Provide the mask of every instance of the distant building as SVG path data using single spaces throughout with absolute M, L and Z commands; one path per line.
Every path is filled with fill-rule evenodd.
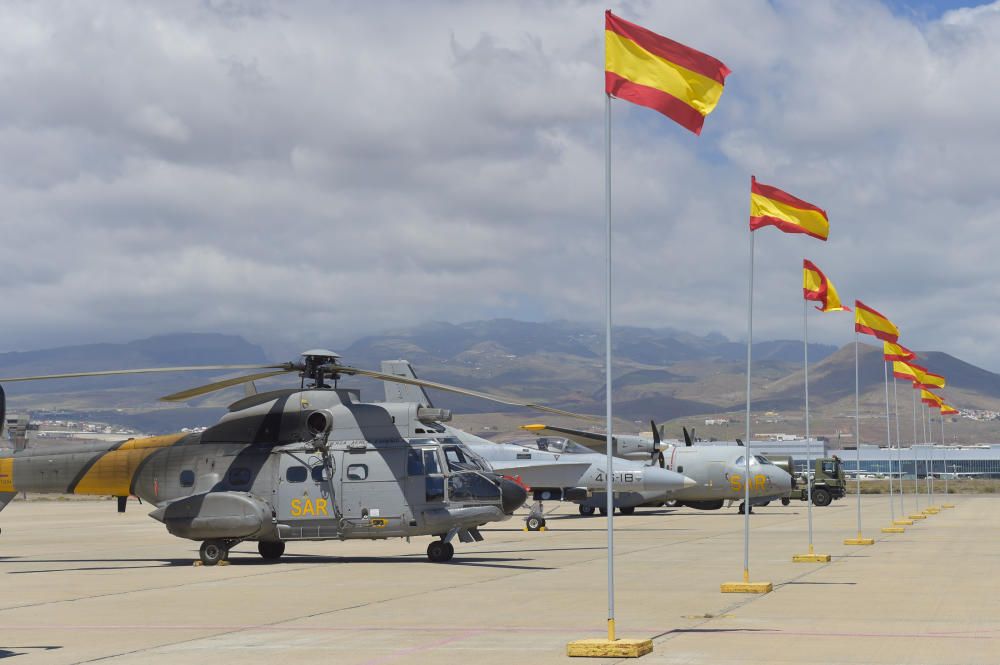
M 704 423 L 706 426 L 719 425 L 725 425 L 731 423 L 730 419 L 726 418 L 719 418 L 717 419 L 705 419 Z

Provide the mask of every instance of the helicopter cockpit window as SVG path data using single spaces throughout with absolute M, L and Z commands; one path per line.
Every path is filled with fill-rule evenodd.
M 288 468 L 286 471 L 286 480 L 291 483 L 300 483 L 305 481 L 308 475 L 308 470 L 303 466 L 294 466 Z
M 437 457 L 434 450 L 430 449 L 423 449 L 423 460 L 426 474 L 440 474 L 441 472 Z
M 249 484 L 252 476 L 250 469 L 245 467 L 234 467 L 229 470 L 228 475 L 229 484 L 232 486 L 244 486 Z
M 356 464 L 347 466 L 347 480 L 358 481 L 367 479 L 368 475 L 368 467 L 364 464 Z
M 411 449 L 408 451 L 407 466 L 407 472 L 409 476 L 421 476 L 425 474 L 422 451 L 418 449 Z

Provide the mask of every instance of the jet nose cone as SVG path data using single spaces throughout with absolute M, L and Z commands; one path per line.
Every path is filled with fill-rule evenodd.
M 644 486 L 645 490 L 660 491 L 671 491 L 680 489 L 687 486 L 686 482 L 690 480 L 687 477 L 675 472 L 655 467 L 650 467 L 645 471 Z
M 523 486 L 510 480 L 505 478 L 500 478 L 500 484 L 502 509 L 505 514 L 510 515 L 523 505 L 527 498 L 527 492 Z
M 790 491 L 792 488 L 792 476 L 783 470 L 779 470 L 778 473 L 772 474 L 772 481 L 779 491 L 786 492 Z
M 683 487 L 686 488 L 697 486 L 698 482 L 686 476 L 684 476 L 684 482 Z

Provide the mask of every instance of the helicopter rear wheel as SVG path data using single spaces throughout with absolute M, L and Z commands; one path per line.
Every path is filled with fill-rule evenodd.
M 199 552 L 200 559 L 203 565 L 208 566 L 213 566 L 225 560 L 228 556 L 228 549 L 224 541 L 218 540 L 207 540 L 202 543 Z
M 430 562 L 441 563 L 449 561 L 454 557 L 454 548 L 452 544 L 439 540 L 431 542 L 428 546 L 427 551 L 427 556 Z
M 285 550 L 285 543 L 281 541 L 260 541 L 258 544 L 258 551 L 263 558 L 269 560 L 277 560 L 282 556 Z
M 596 511 L 596 507 L 585 505 L 579 505 L 579 513 L 584 516 L 593 516 Z

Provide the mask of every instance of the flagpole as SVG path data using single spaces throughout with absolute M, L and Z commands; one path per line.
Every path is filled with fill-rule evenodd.
M 808 361 L 808 312 L 807 301 L 803 299 L 804 360 L 805 408 L 805 431 L 807 464 L 806 462 L 807 496 L 808 533 L 808 551 L 810 555 L 814 554 L 812 496 L 812 490 L 813 478 L 811 473 L 813 466 L 811 452 L 810 427 Z
M 944 491 L 947 500 L 948 490 L 948 480 L 947 457 L 945 445 L 944 418 L 942 412 L 941 417 L 941 439 L 942 451 L 944 466 L 944 479 L 945 487 Z
M 606 444 L 607 470 L 606 478 L 607 546 L 608 554 L 607 569 L 608 609 L 608 641 L 616 641 L 615 618 L 614 568 L 614 500 L 612 488 L 613 466 L 612 372 L 612 216 L 611 193 L 611 96 L 606 94 L 605 115 L 606 176 L 605 180 L 606 198 L 606 352 Z
M 751 436 L 751 358 L 752 340 L 754 261 L 754 233 L 752 229 L 749 231 L 750 249 L 748 293 L 748 307 L 746 393 L 745 453 L 744 493 L 745 497 L 744 506 L 744 569 L 743 573 L 744 583 L 749 583 L 749 516 L 751 511 L 750 496 L 750 457 L 752 453 Z
M 921 423 L 923 434 L 923 443 L 926 447 L 928 444 L 927 425 L 927 410 L 926 405 L 921 400 Z M 928 457 L 925 461 L 925 494 L 927 495 L 929 507 L 933 506 L 933 500 L 930 494 L 931 490 L 930 485 L 929 468 L 928 463 L 930 458 L 930 454 L 928 451 Z
M 855 371 L 856 435 L 856 463 L 857 485 L 856 498 L 857 496 L 857 539 L 862 540 L 861 505 L 861 447 L 860 424 L 859 393 L 859 335 L 856 330 L 855 341 Z
M 897 469 L 899 473 L 899 494 L 900 512 L 901 518 L 905 519 L 904 494 L 902 459 L 898 399 L 897 380 L 894 374 L 893 379 L 893 409 L 895 417 L 897 450 Z
M 911 450 L 914 462 L 914 485 L 915 507 L 915 511 L 919 513 L 919 478 L 916 452 L 917 438 L 917 417 L 916 394 L 916 390 L 914 387 L 913 394 L 913 436 Z
M 890 408 L 888 386 L 888 363 L 883 359 L 885 387 L 886 422 L 887 434 L 887 445 L 889 460 L 889 473 L 890 507 L 891 521 L 895 523 L 895 513 L 893 484 L 892 463 L 891 459 L 892 445 L 890 415 Z

